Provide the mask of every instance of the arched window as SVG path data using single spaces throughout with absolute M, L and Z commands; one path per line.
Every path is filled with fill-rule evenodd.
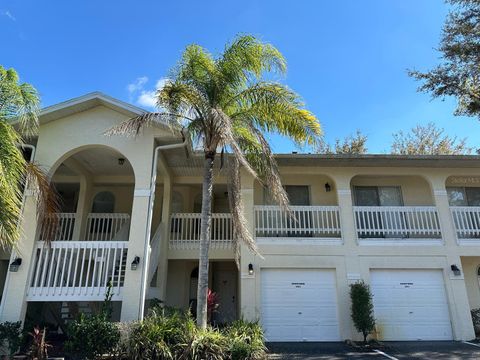
M 111 192 L 107 191 L 103 191 L 96 194 L 93 200 L 92 209 L 92 213 L 112 213 L 114 212 L 115 204 L 115 197 Z

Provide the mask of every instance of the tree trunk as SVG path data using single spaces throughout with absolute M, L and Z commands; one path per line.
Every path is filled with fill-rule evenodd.
M 207 310 L 208 281 L 209 267 L 209 253 L 211 226 L 212 211 L 211 210 L 213 183 L 213 175 L 214 153 L 209 153 L 205 155 L 203 184 L 202 195 L 201 224 L 199 262 L 199 270 L 197 294 L 197 325 L 202 329 L 206 328 L 208 315 Z

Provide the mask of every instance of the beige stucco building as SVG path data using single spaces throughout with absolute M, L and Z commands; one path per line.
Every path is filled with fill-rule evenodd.
M 263 259 L 242 248 L 239 268 L 234 263 L 226 175 L 218 165 L 215 170 L 210 277 L 210 287 L 218 294 L 220 306 L 213 321 L 219 324 L 241 317 L 260 320 L 270 341 L 331 341 L 359 338 L 350 319 L 349 284 L 362 280 L 370 284 L 373 295 L 378 338 L 386 340 L 468 340 L 475 337 L 469 310 L 480 307 L 479 267 L 480 263 L 480 156 L 422 156 L 414 157 L 383 155 L 342 156 L 336 155 L 279 154 L 277 158 L 282 179 L 291 200 L 294 217 L 290 217 L 271 204 L 262 187 L 246 174 L 242 176 L 242 197 L 251 232 L 256 236 Z M 48 171 L 62 199 L 59 227 L 51 231 L 48 221 L 41 226 L 37 224 L 34 197 L 26 191 L 22 224 L 23 236 L 14 254 L 4 253 L 0 265 L 0 285 L 4 288 L 0 310 L 0 321 L 32 319 L 56 324 L 60 327 L 78 312 L 91 312 L 104 298 L 107 285 L 111 281 L 116 319 L 128 321 L 140 318 L 154 298 L 179 308 L 195 307 L 202 172 L 202 158 L 181 135 L 163 127 L 147 128 L 136 138 L 104 136 L 105 131 L 143 110 L 99 93 L 93 93 L 43 109 L 39 137 L 32 142 L 34 160 Z M 16 271 L 9 271 L 9 266 L 21 259 Z M 42 240 L 48 235 L 54 237 L 49 246 Z

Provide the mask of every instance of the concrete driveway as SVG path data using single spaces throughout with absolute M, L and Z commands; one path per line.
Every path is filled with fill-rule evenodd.
M 379 360 L 383 359 L 398 360 L 403 360 L 410 359 L 414 360 L 439 359 L 459 360 L 480 359 L 480 345 L 476 346 L 460 342 L 445 341 L 435 342 L 386 342 L 385 347 L 376 351 L 375 350 L 363 352 L 359 351 L 344 343 L 271 343 L 267 344 L 270 351 L 269 359 L 274 360 L 298 360 L 302 359 L 307 360 L 320 360 L 367 359 Z

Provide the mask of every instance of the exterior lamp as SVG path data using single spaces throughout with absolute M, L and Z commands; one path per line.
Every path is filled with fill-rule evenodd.
M 137 268 L 140 262 L 140 258 L 139 256 L 135 256 L 135 257 L 131 264 L 131 270 L 137 270 Z
M 251 262 L 248 266 L 248 274 L 252 276 L 253 274 L 254 276 L 254 270 L 253 265 Z
M 22 262 L 22 259 L 20 258 L 16 258 L 9 266 L 9 271 L 12 272 L 17 272 Z
M 451 269 L 454 275 L 456 276 L 460 276 L 461 274 L 461 272 L 457 265 L 453 264 L 451 265 Z
M 326 183 L 325 184 L 325 190 L 326 192 L 330 192 L 331 190 L 331 186 L 328 182 Z

